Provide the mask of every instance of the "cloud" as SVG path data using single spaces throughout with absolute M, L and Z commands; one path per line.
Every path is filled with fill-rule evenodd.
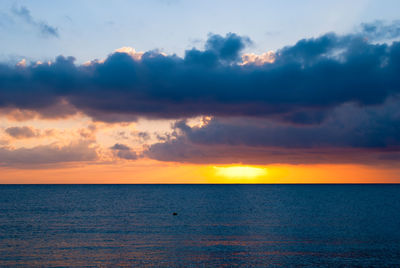
M 40 107 L 40 106 L 35 107 L 34 109 L 30 108 L 22 109 L 10 106 L 2 108 L 0 106 L 0 115 L 6 116 L 9 120 L 18 121 L 25 121 L 33 119 L 64 119 L 75 115 L 79 112 L 76 108 L 69 104 L 64 100 L 61 99 L 56 101 L 56 103 L 45 106 Z M 117 115 L 116 118 L 121 118 L 121 115 Z M 108 115 L 108 118 L 112 116 L 113 115 Z
M 17 126 L 15 127 L 9 127 L 4 130 L 7 134 L 15 139 L 21 139 L 36 138 L 53 136 L 54 134 L 54 129 L 39 130 L 32 127 L 27 126 L 23 126 L 21 127 Z
M 243 50 L 245 46 L 252 43 L 250 39 L 246 37 L 239 36 L 233 33 L 229 33 L 224 37 L 217 35 L 211 34 L 208 39 L 205 45 L 206 52 L 207 51 L 215 53 L 218 58 L 224 61 L 229 61 L 227 62 L 236 61 L 240 58 L 239 52 Z
M 390 162 L 397 158 L 400 146 L 400 100 L 400 42 L 385 43 L 379 40 L 397 37 L 396 22 L 392 25 L 372 24 L 353 34 L 340 35 L 330 32 L 319 37 L 299 40 L 296 44 L 259 55 L 242 52 L 251 40 L 229 32 L 226 36 L 210 35 L 203 49 L 192 48 L 182 57 L 161 53 L 157 51 L 138 52 L 126 46 L 109 55 L 105 60 L 76 65 L 73 57 L 58 56 L 54 62 L 16 66 L 0 65 L 0 111 L 7 111 L 18 119 L 36 115 L 55 118 L 83 113 L 98 121 L 111 122 L 134 121 L 142 117 L 157 119 L 178 119 L 173 132 L 161 138 L 158 143 L 148 146 L 143 155 L 159 160 L 202 163 L 206 162 L 291 163 L 351 162 L 368 163 L 375 161 Z M 132 160 L 140 157 L 127 145 L 117 143 L 110 148 L 115 157 Z M 209 116 L 213 118 L 200 126 L 190 126 L 184 119 L 198 116 Z M 145 141 L 150 137 L 143 135 L 141 139 Z
M 253 53 L 243 54 L 242 57 L 242 64 L 244 65 L 249 64 L 253 64 L 261 66 L 267 63 L 273 63 L 275 60 L 275 54 L 273 51 L 269 51 L 258 55 Z
M 213 163 L 218 162 L 237 162 L 255 164 L 284 163 L 325 163 L 336 162 L 341 163 L 356 162 L 363 163 L 395 160 L 400 150 L 400 103 L 396 100 L 390 100 L 384 105 L 366 108 L 362 108 L 353 104 L 347 104 L 336 108 L 322 124 L 314 125 L 294 125 L 261 118 L 214 118 L 202 127 L 190 127 L 184 120 L 176 122 L 174 126 L 174 132 L 164 140 L 150 146 L 144 154 L 152 158 L 163 161 L 194 162 L 194 163 L 203 162 Z
M 296 123 L 302 121 L 309 124 L 322 122 L 327 114 L 336 107 L 349 102 L 363 106 L 380 105 L 389 97 L 398 95 L 400 91 L 400 80 L 398 76 L 400 69 L 400 43 L 382 44 L 371 43 L 359 34 L 352 34 L 340 36 L 330 33 L 319 37 L 301 40 L 293 46 L 285 47 L 275 52 L 275 60 L 261 65 L 251 64 L 241 65 L 240 53 L 249 40 L 234 34 L 221 35 L 211 35 L 206 43 L 204 50 L 190 49 L 183 58 L 173 55 L 167 55 L 154 51 L 146 52 L 136 59 L 124 52 L 115 52 L 102 62 L 95 62 L 78 66 L 74 64 L 74 58 L 61 56 L 51 63 L 28 65 L 24 68 L 0 65 L 0 107 L 32 110 L 42 114 L 50 107 L 56 107 L 63 103 L 100 121 L 135 121 L 138 117 L 157 118 L 173 118 L 192 117 L 201 115 L 226 116 L 273 117 Z M 58 109 L 52 109 L 51 116 L 59 115 Z
M 383 39 L 388 40 L 392 39 L 397 38 L 400 36 L 400 20 L 396 20 L 398 21 L 395 21 L 390 24 L 388 24 L 383 21 L 377 21 L 373 23 L 365 23 L 361 24 L 361 34 L 366 38 L 373 40 L 381 40 Z
M 161 161 L 187 163 L 204 164 L 244 164 L 257 165 L 280 164 L 355 164 L 380 165 L 397 166 L 400 153 L 391 151 L 381 151 L 371 148 L 328 148 L 321 149 L 313 148 L 292 148 L 270 147 L 260 147 L 241 145 L 234 145 L 218 144 L 214 145 L 206 144 L 198 144 L 190 142 L 187 138 L 181 137 L 181 138 L 163 143 L 156 143 L 149 147 L 144 153 L 145 156 L 155 160 Z
M 0 65 L 0 114 L 22 121 L 34 118 L 62 118 L 81 113 L 91 116 L 95 121 L 114 122 L 134 121 L 142 117 L 157 119 L 176 119 L 172 132 L 160 137 L 156 144 L 148 132 L 120 132 L 120 141 L 145 144 L 143 154 L 125 144 L 117 143 L 106 149 L 106 159 L 111 154 L 117 159 L 135 160 L 143 156 L 162 161 L 198 163 L 235 163 L 258 164 L 284 163 L 299 164 L 329 163 L 398 164 L 400 152 L 400 78 L 400 42 L 391 40 L 400 37 L 399 23 L 388 24 L 377 22 L 372 24 L 363 24 L 358 32 L 345 35 L 328 33 L 318 37 L 299 40 L 296 44 L 259 54 L 243 53 L 251 41 L 248 37 L 230 33 L 224 36 L 211 34 L 202 49 L 194 48 L 187 50 L 183 57 L 165 54 L 158 51 L 138 52 L 130 47 L 121 47 L 103 60 L 96 60 L 80 65 L 76 65 L 74 57 L 58 56 L 54 62 L 40 63 L 21 62 L 15 66 L 5 63 Z M 12 149 L 12 142 L 4 141 L 0 148 L 0 166 L 23 167 L 58 165 L 70 162 L 95 161 L 99 158 L 93 143 L 97 137 L 93 131 L 79 131 L 80 138 L 89 140 L 62 146 L 54 144 L 27 148 Z M 40 137 L 43 133 L 33 128 L 12 126 L 3 130 L 15 139 Z M 16 14 L 32 25 L 38 25 L 29 12 L 21 7 Z M 198 116 L 210 116 L 210 120 L 193 126 L 187 119 Z
M 0 166 L 24 168 L 27 167 L 31 168 L 35 167 L 39 168 L 46 165 L 57 165 L 70 162 L 91 161 L 97 160 L 98 158 L 95 148 L 90 147 L 90 143 L 84 141 L 80 141 L 64 146 L 58 146 L 55 144 L 47 145 L 43 145 L 31 148 L 24 148 L 12 149 L 5 147 L 0 147 Z
M 397 102 L 393 102 L 385 105 L 385 106 L 362 109 L 353 105 L 345 105 L 338 108 L 321 124 L 307 126 L 301 125 L 285 124 L 268 120 L 253 120 L 248 118 L 244 118 L 224 120 L 213 119 L 205 126 L 201 128 L 191 128 L 182 121 L 174 127 L 180 130 L 194 143 L 207 144 L 246 145 L 251 146 L 270 146 L 292 148 L 352 147 L 353 148 L 379 148 L 400 147 L 400 104 Z
M 38 131 L 30 127 L 24 126 L 22 127 L 10 127 L 5 129 L 5 131 L 6 133 L 14 138 L 19 139 L 30 138 L 39 136 L 40 134 Z
M 127 145 L 116 143 L 110 149 L 114 151 L 116 156 L 122 159 L 131 160 L 136 160 L 138 157 L 136 153 L 129 147 Z
M 149 133 L 147 132 L 138 132 L 137 135 L 140 139 L 144 141 L 148 141 L 151 137 Z
M 120 48 L 115 50 L 115 52 L 124 53 L 125 53 L 129 55 L 135 60 L 141 60 L 142 56 L 143 56 L 144 52 L 137 52 L 134 48 L 130 47 L 122 47 Z
M 33 18 L 28 8 L 24 6 L 22 6 L 18 8 L 14 6 L 11 11 L 15 15 L 24 20 L 27 24 L 31 25 L 39 30 L 41 34 L 45 37 L 59 37 L 58 29 L 57 28 L 46 23 L 42 21 L 39 21 Z

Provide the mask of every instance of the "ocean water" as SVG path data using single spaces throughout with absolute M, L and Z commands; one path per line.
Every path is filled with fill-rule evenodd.
M 1 185 L 0 190 L 0 266 L 67 267 L 119 267 L 300 267 L 400 267 L 400 185 L 7 185 Z

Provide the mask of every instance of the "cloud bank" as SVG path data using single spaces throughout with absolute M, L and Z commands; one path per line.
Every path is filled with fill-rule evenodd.
M 173 126 L 175 131 L 169 136 L 163 140 L 150 146 L 145 152 L 146 155 L 157 160 L 202 163 L 245 163 L 249 164 L 284 163 L 298 164 L 317 163 L 354 163 L 371 164 L 384 161 L 398 161 L 400 154 L 400 102 L 391 100 L 382 106 L 363 108 L 350 104 L 343 105 L 335 109 L 321 124 L 305 125 L 298 125 L 279 122 L 261 118 L 214 118 L 205 125 L 190 127 L 185 120 L 179 121 Z
M 399 95 L 400 91 L 400 42 L 393 40 L 400 36 L 399 22 L 388 24 L 378 23 L 362 25 L 360 32 L 344 35 L 328 33 L 316 38 L 303 39 L 293 45 L 259 55 L 242 53 L 251 42 L 250 38 L 230 33 L 224 36 L 211 34 L 202 50 L 195 48 L 186 51 L 184 56 L 168 55 L 157 51 L 139 52 L 126 47 L 111 54 L 104 60 L 96 60 L 77 66 L 73 57 L 60 56 L 52 63 L 35 63 L 13 66 L 4 63 L 0 65 L 0 111 L 22 110 L 52 118 L 63 117 L 77 113 L 83 113 L 98 121 L 111 122 L 132 122 L 142 117 L 154 119 L 177 119 L 173 133 L 159 142 L 148 146 L 142 155 L 159 160 L 202 163 L 207 162 L 290 163 L 348 162 L 367 163 L 378 161 L 395 161 L 399 159 L 400 135 Z M 140 157 L 125 144 L 117 143 L 110 148 L 117 157 L 133 161 Z M 190 127 L 185 120 L 197 116 L 212 116 L 212 120 L 202 127 Z
M 192 49 L 187 51 L 183 58 L 173 55 L 169 56 L 153 51 L 144 53 L 138 61 L 126 53 L 120 52 L 113 53 L 103 61 L 94 61 L 90 64 L 76 66 L 73 57 L 60 56 L 52 64 L 32 64 L 27 67 L 0 65 L 0 108 L 12 107 L 40 112 L 64 102 L 89 115 L 98 120 L 111 121 L 131 121 L 140 116 L 152 118 L 178 118 L 202 115 L 229 116 L 274 116 L 283 120 L 308 123 L 319 122 L 323 113 L 344 103 L 351 102 L 366 106 L 382 104 L 388 97 L 397 95 L 400 90 L 400 80 L 398 76 L 400 68 L 400 43 L 372 43 L 361 34 L 339 36 L 332 33 L 316 38 L 301 40 L 294 45 L 283 48 L 275 53 L 275 61 L 271 63 L 240 65 L 240 53 L 250 39 L 231 34 L 225 36 L 211 35 L 204 50 Z

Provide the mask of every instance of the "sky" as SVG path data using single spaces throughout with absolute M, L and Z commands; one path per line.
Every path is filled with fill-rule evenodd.
M 398 13 L 400 2 L 364 0 L 346 1 L 187 1 L 179 0 L 112 1 L 0 1 L 0 167 L 0 183 L 400 183 L 400 22 Z

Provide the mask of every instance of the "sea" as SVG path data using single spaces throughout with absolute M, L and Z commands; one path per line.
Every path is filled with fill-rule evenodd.
M 400 185 L 387 184 L 301 185 L 235 185 L 0 185 L 0 267 L 400 267 Z

